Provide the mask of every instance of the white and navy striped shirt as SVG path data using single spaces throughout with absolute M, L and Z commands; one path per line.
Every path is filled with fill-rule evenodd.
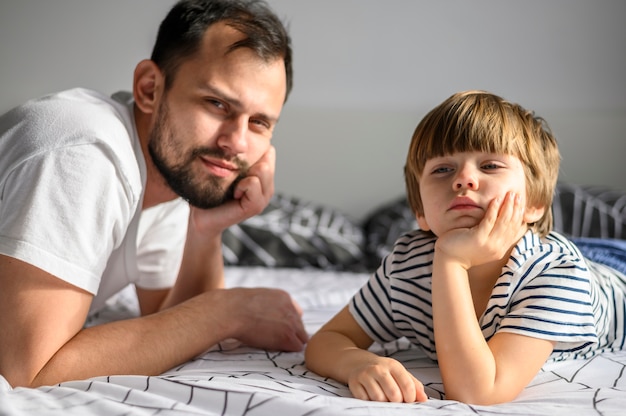
M 603 351 L 626 349 L 626 276 L 612 268 L 586 260 L 572 242 L 554 231 L 543 239 L 529 230 L 517 244 L 495 285 L 485 311 L 479 321 L 484 337 L 488 340 L 497 332 L 504 331 L 554 341 L 555 347 L 549 359 L 555 361 L 571 358 L 586 358 Z M 376 342 L 383 343 L 404 337 L 422 348 L 429 357 L 436 360 L 436 353 L 433 328 L 431 294 L 432 265 L 436 236 L 417 230 L 406 234 L 396 241 L 393 251 L 382 261 L 381 265 L 350 302 L 350 311 L 363 330 Z

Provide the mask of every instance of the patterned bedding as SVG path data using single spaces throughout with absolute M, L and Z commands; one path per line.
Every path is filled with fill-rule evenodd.
M 100 415 L 104 416 L 141 415 L 276 415 L 280 416 L 319 415 L 450 415 L 548 415 L 553 416 L 626 415 L 626 351 L 604 354 L 585 361 L 572 361 L 546 365 L 519 397 L 511 403 L 493 406 L 472 406 L 442 399 L 442 384 L 436 365 L 403 340 L 389 344 L 372 347 L 379 353 L 395 357 L 402 362 L 426 385 L 430 401 L 420 404 L 399 404 L 366 402 L 351 398 L 346 386 L 311 373 L 303 366 L 303 353 L 283 353 L 259 350 L 227 342 L 176 368 L 156 377 L 132 376 L 101 377 L 34 389 L 0 389 L 0 415 Z M 289 291 L 304 309 L 304 319 L 310 334 L 343 306 L 369 275 L 364 272 L 346 272 L 309 269 L 230 266 L 226 270 L 228 286 L 254 286 L 279 287 Z M 104 311 L 90 319 L 89 325 L 137 315 L 137 304 L 130 287 L 112 300 Z

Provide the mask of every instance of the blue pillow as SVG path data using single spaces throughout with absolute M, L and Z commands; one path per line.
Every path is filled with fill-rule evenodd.
M 574 238 L 573 241 L 577 246 L 585 257 L 591 260 L 613 268 L 626 275 L 626 240 L 605 239 L 591 238 Z

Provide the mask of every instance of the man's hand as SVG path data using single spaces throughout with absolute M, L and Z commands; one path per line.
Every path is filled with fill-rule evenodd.
M 223 264 L 221 245 L 221 236 L 225 229 L 261 212 L 267 205 L 274 192 L 275 150 L 271 145 L 267 152 L 248 170 L 248 176 L 239 182 L 234 193 L 235 199 L 215 208 L 209 209 L 202 209 L 191 207 L 187 236 L 182 263 L 176 283 L 172 289 L 153 296 L 138 292 L 142 306 L 142 312 L 148 313 L 175 305 L 203 292 L 224 287 Z
M 456 229 L 439 236 L 435 246 L 438 252 L 459 263 L 466 270 L 478 265 L 501 259 L 522 236 L 527 231 L 527 225 L 523 222 L 524 206 L 519 196 L 509 191 L 503 201 L 499 198 L 492 200 L 481 222 L 472 228 Z
M 402 364 L 393 358 L 383 357 L 372 355 L 372 361 L 355 368 L 349 376 L 348 381 L 348 385 L 355 398 L 366 400 L 386 402 L 403 402 L 407 403 L 416 402 L 422 402 L 427 400 L 427 396 L 424 390 L 422 383 L 418 380 L 409 372 L 405 368 Z
M 247 176 L 239 181 L 234 190 L 234 199 L 218 207 L 206 210 L 191 207 L 191 229 L 196 229 L 204 235 L 217 234 L 231 226 L 260 213 L 265 209 L 274 193 L 274 180 L 276 155 L 274 146 L 270 146 L 267 152 L 262 156 L 260 160 L 249 168 Z
M 232 336 L 249 346 L 276 351 L 301 351 L 308 339 L 302 320 L 302 310 L 292 299 L 289 294 L 281 290 L 260 288 L 249 289 L 241 288 L 235 288 L 224 291 L 224 295 L 230 299 L 232 308 L 232 324 L 236 329 Z

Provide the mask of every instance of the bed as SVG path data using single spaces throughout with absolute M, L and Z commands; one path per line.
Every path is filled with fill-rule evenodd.
M 131 375 L 99 377 L 32 389 L 0 387 L 0 415 L 202 415 L 404 415 L 413 413 L 423 415 L 614 415 L 626 415 L 626 351 L 606 353 L 589 359 L 547 364 L 515 401 L 495 406 L 474 406 L 445 399 L 437 365 L 405 340 L 371 347 L 379 353 L 397 358 L 425 385 L 429 399 L 426 403 L 400 404 L 367 402 L 353 399 L 346 385 L 316 375 L 306 369 L 302 353 L 286 353 L 253 349 L 229 339 L 190 361 L 155 377 Z M 371 270 L 400 232 L 415 225 L 405 200 L 401 198 L 379 207 L 361 224 L 335 210 L 278 194 L 263 214 L 228 230 L 224 236 L 227 286 L 276 287 L 288 290 L 304 310 L 304 319 L 308 332 L 312 333 L 343 306 L 368 277 Z M 560 184 L 553 207 L 556 228 L 583 243 L 600 241 L 610 246 L 609 257 L 620 265 L 626 265 L 626 218 L 626 197 L 625 193 L 599 188 Z M 105 309 L 89 317 L 86 326 L 137 315 L 138 308 L 133 289 L 129 287 L 110 300 Z

